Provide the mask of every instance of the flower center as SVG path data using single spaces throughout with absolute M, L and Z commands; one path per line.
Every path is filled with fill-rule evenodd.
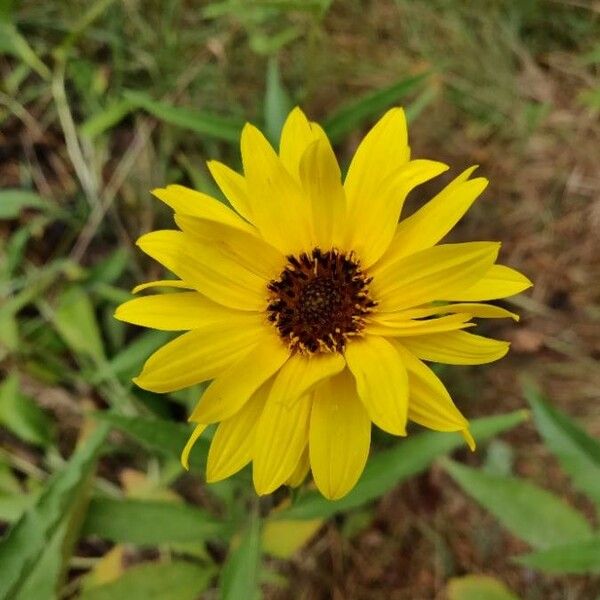
M 365 325 L 365 317 L 376 304 L 369 296 L 368 285 L 371 280 L 360 268 L 352 253 L 344 254 L 335 249 L 325 252 L 317 248 L 309 254 L 305 253 L 298 256 L 287 256 L 288 262 L 278 279 L 270 282 L 267 287 L 271 293 L 267 310 L 269 319 L 293 351 L 306 354 L 321 352 L 342 352 L 348 338 L 360 334 Z

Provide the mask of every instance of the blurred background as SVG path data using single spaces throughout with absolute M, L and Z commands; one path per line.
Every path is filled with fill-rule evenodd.
M 600 539 L 594 532 L 600 500 L 600 198 L 600 4 L 595 0 L 304 0 L 226 1 L 58 0 L 48 2 L 0 0 L 0 510 L 0 598 L 167 598 L 263 598 L 593 600 L 600 597 Z M 471 455 L 452 434 L 414 434 L 421 447 L 380 435 L 375 440 L 377 482 L 337 507 L 319 505 L 311 491 L 300 492 L 296 513 L 285 512 L 291 500 L 285 491 L 257 507 L 246 471 L 232 481 L 206 487 L 201 471 L 207 445 L 199 443 L 190 474 L 184 474 L 176 457 L 188 433 L 185 418 L 199 390 L 159 397 L 133 387 L 130 381 L 146 358 L 170 336 L 127 326 L 111 316 L 135 284 L 163 276 L 160 267 L 135 250 L 135 238 L 149 230 L 173 227 L 171 215 L 148 191 L 157 186 L 178 182 L 219 196 L 204 164 L 214 157 L 239 169 L 238 133 L 247 119 L 260 126 L 275 143 L 285 115 L 296 104 L 325 126 L 345 167 L 364 131 L 391 105 L 405 105 L 410 121 L 409 137 L 414 156 L 445 161 L 451 172 L 412 193 L 406 208 L 411 212 L 463 169 L 475 163 L 491 185 L 452 235 L 452 240 L 503 240 L 501 261 L 526 273 L 536 286 L 507 304 L 523 316 L 519 325 L 495 321 L 479 330 L 513 342 L 510 356 L 492 366 L 443 368 L 443 377 L 460 409 L 470 418 L 509 413 L 501 422 L 482 421 L 479 450 Z M 452 462 L 437 456 L 453 449 Z

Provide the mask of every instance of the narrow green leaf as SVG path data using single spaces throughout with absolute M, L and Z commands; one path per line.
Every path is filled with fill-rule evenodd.
M 12 23 L 6 22 L 0 22 L 0 54 L 10 54 L 18 58 L 45 79 L 49 79 L 51 75 L 50 70 L 40 59 L 28 43 L 26 39 L 20 34 Z
M 520 600 L 502 582 L 492 577 L 484 575 L 468 575 L 463 577 L 450 579 L 446 589 L 448 600 Z
M 93 139 L 115 126 L 127 116 L 137 106 L 129 100 L 124 100 L 118 100 L 110 102 L 104 109 L 95 113 L 82 124 L 79 129 L 80 134 L 90 139 Z
M 14 219 L 18 217 L 21 211 L 26 208 L 33 208 L 47 210 L 52 208 L 51 204 L 34 191 L 14 188 L 0 190 L 0 219 Z
M 381 496 L 401 482 L 425 470 L 434 459 L 463 445 L 464 441 L 459 434 L 432 432 L 426 432 L 398 442 L 393 448 L 378 453 L 370 459 L 361 478 L 353 490 L 345 497 L 336 501 L 328 501 L 316 492 L 309 493 L 300 498 L 289 508 L 278 513 L 277 517 L 284 519 L 301 519 L 326 518 L 338 512 L 358 507 Z M 528 415 L 524 410 L 471 421 L 471 431 L 476 440 L 480 443 L 523 422 Z
M 45 550 L 40 559 L 29 574 L 19 594 L 19 598 L 26 599 L 33 598 L 36 600 L 55 600 L 57 588 L 62 566 L 62 545 L 65 537 L 66 525 L 64 521 L 49 542 Z
M 138 336 L 120 352 L 113 357 L 110 361 L 99 366 L 93 375 L 91 382 L 97 384 L 113 376 L 118 376 L 123 380 L 138 374 L 142 365 L 149 355 L 172 338 L 171 332 L 150 330 L 142 333 Z
M 591 535 L 590 526 L 581 514 L 554 495 L 525 480 L 512 477 L 494 475 L 453 462 L 446 459 L 443 464 L 448 472 L 463 489 L 488 510 L 514 535 L 537 548 L 546 548 L 556 544 L 586 539 Z
M 104 351 L 100 332 L 95 314 L 94 307 L 87 293 L 82 287 L 74 285 L 63 292 L 59 298 L 56 310 L 53 316 L 54 325 L 65 341 L 76 354 L 84 354 L 101 363 L 104 359 Z
M 397 103 L 409 94 L 420 87 L 427 76 L 427 72 L 414 76 L 408 77 L 390 86 L 368 94 L 346 105 L 339 109 L 325 121 L 324 127 L 332 143 L 336 143 L 349 133 L 380 114 L 386 109 Z
M 556 455 L 565 471 L 569 474 L 575 487 L 592 498 L 596 505 L 600 507 L 600 442 L 592 437 L 563 413 L 551 406 L 532 385 L 525 385 L 524 392 L 533 409 L 535 423 L 550 450 Z
M 83 535 L 95 535 L 111 541 L 148 545 L 167 543 L 200 541 L 209 538 L 227 537 L 231 531 L 231 524 L 224 521 L 218 521 L 202 510 L 178 502 L 163 502 L 136 500 L 118 500 L 106 498 L 94 498 L 91 503 L 83 527 Z
M 108 428 L 103 425 L 96 428 L 87 440 L 74 454 L 65 468 L 54 476 L 32 508 L 27 511 L 0 542 L 0 598 L 11 598 L 19 593 L 31 572 L 43 557 L 51 540 L 69 514 L 95 465 L 95 460 L 105 438 Z
M 261 561 L 260 521 L 257 515 L 252 515 L 248 528 L 243 535 L 237 548 L 231 552 L 223 569 L 220 584 L 220 600 L 237 600 L 241 598 L 247 598 L 253 600 L 259 596 L 258 584 Z
M 266 136 L 276 148 L 277 147 L 284 122 L 291 108 L 291 102 L 281 80 L 277 57 L 270 57 L 268 64 L 266 78 L 266 88 L 264 106 L 264 119 Z
M 109 423 L 132 437 L 148 450 L 179 459 L 181 452 L 193 430 L 189 425 L 156 418 L 137 416 L 131 417 L 109 412 L 101 412 L 94 415 L 99 419 Z M 201 437 L 194 446 L 190 458 L 190 465 L 195 469 L 201 469 L 205 467 L 209 446 L 209 442 L 205 437 Z
M 197 600 L 208 586 L 213 575 L 212 569 L 184 561 L 176 561 L 164 564 L 152 563 L 135 566 L 125 571 L 123 575 L 114 581 L 100 586 L 90 588 L 82 593 L 79 600 L 120 600 L 124 599 L 133 600 Z
M 27 442 L 45 447 L 50 443 L 52 427 L 50 419 L 34 400 L 22 394 L 19 388 L 19 381 L 16 374 L 11 374 L 0 385 L 0 423 L 19 437 Z
M 165 102 L 156 101 L 141 91 L 127 91 L 124 95 L 126 99 L 136 106 L 145 110 L 157 118 L 167 123 L 207 136 L 235 143 L 239 142 L 240 135 L 243 123 L 235 119 L 222 117 L 206 112 L 171 105 Z
M 600 535 L 591 539 L 574 543 L 560 545 L 526 555 L 515 557 L 514 560 L 524 566 L 554 574 L 566 573 L 570 574 L 589 573 L 600 573 Z

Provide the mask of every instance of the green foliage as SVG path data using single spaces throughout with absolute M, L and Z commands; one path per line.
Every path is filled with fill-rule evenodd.
M 6 189 L 0 191 L 0 219 L 13 219 L 17 218 L 22 210 L 28 208 L 47 210 L 51 208 L 49 202 L 36 193 L 32 191 L 20 189 Z
M 571 478 L 574 486 L 593 500 L 600 508 L 600 442 L 592 437 L 564 414 L 550 405 L 532 384 L 526 384 L 525 389 L 525 394 L 533 409 L 535 421 L 538 429 L 548 447 L 556 456 L 564 469 Z
M 94 498 L 91 503 L 82 530 L 83 535 L 94 535 L 115 542 L 124 542 L 145 545 L 153 545 L 166 543 L 202 541 L 211 538 L 227 537 L 232 529 L 231 524 L 223 520 L 216 520 L 204 511 L 175 502 L 160 502 L 130 499 L 126 500 L 117 500 L 106 498 Z
M 534 547 L 537 551 L 513 558 L 517 562 L 527 567 L 551 573 L 594 573 L 600 571 L 600 539 L 582 514 L 569 506 L 564 500 L 524 479 L 506 476 L 466 467 L 444 458 L 443 463 L 447 471 L 463 489 L 488 510 L 514 535 Z M 577 487 L 597 503 L 600 444 L 567 416 L 549 404 L 532 382 L 527 381 L 524 386 L 525 394 L 533 409 L 535 422 L 548 447 L 556 456 Z
M 2 425 L 27 442 L 42 446 L 48 445 L 51 441 L 52 426 L 48 417 L 34 400 L 20 392 L 17 374 L 13 374 L 0 384 L 0 425 Z
M 77 355 L 83 355 L 93 360 L 97 363 L 101 363 L 104 359 L 104 352 L 102 339 L 94 312 L 94 305 L 86 291 L 81 286 L 73 286 L 66 289 L 60 296 L 53 317 L 55 327 L 65 341 Z
M 109 412 L 96 414 L 99 419 L 107 422 L 132 437 L 150 451 L 166 455 L 179 460 L 181 451 L 192 432 L 193 427 L 161 419 L 137 416 L 131 417 Z M 198 440 L 190 456 L 190 466 L 199 469 L 205 465 L 208 452 L 208 442 L 204 436 Z
M 585 519 L 576 511 L 550 493 L 527 481 L 518 478 L 493 475 L 446 460 L 444 464 L 447 471 L 461 486 L 466 491 L 499 519 L 501 523 L 515 535 L 537 548 L 547 548 L 565 541 L 574 541 L 589 538 L 591 534 L 591 528 Z
M 527 567 L 558 574 L 563 573 L 581 574 L 588 573 L 600 573 L 600 537 L 593 538 L 576 543 L 556 545 L 548 549 L 521 556 L 515 558 L 517 562 Z
M 102 585 L 93 587 L 86 591 L 80 596 L 81 600 L 162 600 L 167 597 L 171 600 L 196 600 L 199 596 L 209 585 L 213 572 L 210 568 L 183 561 L 175 561 L 168 563 L 148 563 L 132 567 L 116 580 Z
M 236 600 L 241 597 L 255 600 L 260 597 L 258 589 L 261 558 L 260 522 L 257 515 L 252 515 L 246 529 L 239 540 L 233 540 L 238 544 L 231 552 L 227 562 L 222 571 L 220 585 L 220 596 L 222 600 Z
M 449 600 L 519 600 L 502 582 L 492 577 L 484 575 L 469 575 L 463 577 L 451 579 L 447 587 L 446 592 Z
M 391 106 L 402 104 L 408 94 L 418 89 L 425 82 L 427 73 L 405 78 L 395 84 L 366 95 L 340 108 L 327 118 L 324 123 L 324 127 L 332 143 L 336 143 L 351 132 L 371 120 Z
M 39 498 L 35 505 L 25 513 L 0 542 L 0 598 L 10 598 L 19 594 L 26 585 L 29 578 L 41 561 L 47 560 L 46 551 L 57 533 L 68 521 L 70 514 L 84 498 L 89 478 L 93 471 L 97 457 L 107 432 L 106 426 L 100 426 L 88 438 L 63 470 L 56 474 Z M 54 570 L 55 564 L 49 566 Z
M 199 134 L 234 143 L 239 141 L 241 130 L 243 123 L 234 119 L 222 117 L 202 111 L 173 106 L 168 103 L 154 100 L 142 91 L 126 91 L 124 94 L 125 100 L 135 107 L 143 109 L 164 122 Z

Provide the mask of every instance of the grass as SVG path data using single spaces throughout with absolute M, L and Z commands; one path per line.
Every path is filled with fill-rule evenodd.
M 170 216 L 148 194 L 151 188 L 176 181 L 213 192 L 205 161 L 213 157 L 239 165 L 236 132 L 246 119 L 277 129 L 278 107 L 300 103 L 313 118 L 325 120 L 350 101 L 425 72 L 424 82 L 407 96 L 413 120 L 410 138 L 414 154 L 447 161 L 455 172 L 474 162 L 493 184 L 456 235 L 462 239 L 503 239 L 503 261 L 523 270 L 536 281 L 533 293 L 516 301 L 525 316 L 518 331 L 495 326 L 493 333 L 512 337 L 512 357 L 484 371 L 457 368 L 446 375 L 459 405 L 471 416 L 511 410 L 525 405 L 514 373 L 526 372 L 541 381 L 553 402 L 584 422 L 592 435 L 600 435 L 597 401 L 600 384 L 600 267 L 597 260 L 597 232 L 600 219 L 598 168 L 599 11 L 587 2 L 490 0 L 485 7 L 468 0 L 309 1 L 139 2 L 112 0 L 41 3 L 28 1 L 0 4 L 0 188 L 33 190 L 11 208 L 0 191 L 0 369 L 5 382 L 15 375 L 23 414 L 1 412 L 0 501 L 12 490 L 36 494 L 69 454 L 87 426 L 89 412 L 109 408 L 124 414 L 182 420 L 194 397 L 192 392 L 165 399 L 131 389 L 129 380 L 149 352 L 164 341 L 162 334 L 142 333 L 112 320 L 112 311 L 135 283 L 161 275 L 134 247 L 135 238 L 150 229 L 170 226 Z M 529 571 L 505 559 L 524 549 L 460 491 L 441 468 L 435 467 L 371 504 L 327 523 L 313 542 L 291 562 L 270 561 L 266 597 L 286 598 L 299 588 L 307 599 L 335 591 L 339 597 L 440 598 L 449 578 L 466 573 L 491 573 L 526 598 L 590 598 L 600 593 L 597 582 L 586 576 L 550 577 Z M 180 478 L 176 467 L 113 433 L 109 443 L 119 451 L 101 460 L 95 490 L 147 500 L 177 496 L 205 508 L 231 506 L 232 489 L 225 483 L 211 497 L 195 478 Z M 507 436 L 512 470 L 567 496 L 590 515 L 588 502 L 567 488 L 563 476 L 530 425 Z M 338 138 L 337 151 L 345 163 L 372 117 L 367 116 Z M 75 563 L 98 566 L 109 547 L 89 541 L 78 546 Z M 66 580 L 66 596 L 77 588 L 81 571 L 72 568 Z M 480 465 L 498 452 L 490 447 L 465 461 Z M 416 207 L 433 188 L 428 186 L 411 200 Z M 144 555 L 130 549 L 128 561 L 139 561 Z

